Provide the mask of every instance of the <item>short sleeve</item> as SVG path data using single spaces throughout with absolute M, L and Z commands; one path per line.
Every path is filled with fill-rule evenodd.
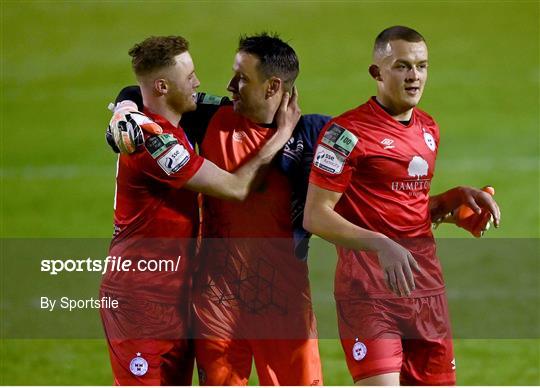
M 151 136 L 146 139 L 143 152 L 138 153 L 138 167 L 143 174 L 152 181 L 157 181 L 174 188 L 180 188 L 196 174 L 204 162 L 204 158 L 196 154 L 182 130 L 181 135 L 176 135 L 168 133 Z
M 316 145 L 309 182 L 324 189 L 339 192 L 344 192 L 348 187 L 356 165 L 355 160 L 360 155 L 358 140 L 358 136 L 344 126 L 331 120 L 323 129 L 320 134 Z

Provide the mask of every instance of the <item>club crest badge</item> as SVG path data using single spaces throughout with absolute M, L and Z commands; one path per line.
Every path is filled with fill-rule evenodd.
M 365 344 L 357 340 L 359 339 L 357 337 L 353 346 L 352 351 L 353 358 L 357 361 L 360 361 L 365 358 L 365 357 L 367 353 L 367 348 Z
M 423 128 L 422 127 L 423 132 L 423 136 L 426 144 L 431 151 L 435 151 L 436 147 L 436 144 L 434 139 L 432 135 Z
M 136 353 L 136 357 L 131 360 L 130 365 L 130 370 L 133 375 L 138 376 L 142 376 L 146 374 L 148 370 L 148 363 L 145 359 L 141 357 L 141 353 L 137 352 L 139 353 Z

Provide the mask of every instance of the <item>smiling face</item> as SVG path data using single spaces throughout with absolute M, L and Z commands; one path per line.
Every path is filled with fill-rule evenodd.
M 370 68 L 370 73 L 377 82 L 378 88 L 377 98 L 382 105 L 384 105 L 393 116 L 397 116 L 408 113 L 414 107 L 419 103 L 423 92 L 428 73 L 428 52 L 427 47 L 424 41 L 416 42 L 408 42 L 404 40 L 391 40 L 383 50 L 377 50 L 374 54 L 374 64 Z
M 175 65 L 169 67 L 163 72 L 162 76 L 167 85 L 165 97 L 166 103 L 171 109 L 180 114 L 186 112 L 196 110 L 196 89 L 201 85 L 195 73 L 193 60 L 187 51 L 175 57 Z
M 236 54 L 233 66 L 233 76 L 228 85 L 227 90 L 232 93 L 232 98 L 234 111 L 244 116 L 257 123 L 263 123 L 268 115 L 268 111 L 272 109 L 271 105 L 269 101 L 271 85 L 275 77 L 265 78 L 259 69 L 260 59 L 254 55 L 240 51 Z

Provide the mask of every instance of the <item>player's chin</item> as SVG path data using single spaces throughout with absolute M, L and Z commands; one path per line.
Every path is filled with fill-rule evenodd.
M 237 100 L 232 100 L 233 105 L 233 109 L 235 113 L 239 113 L 239 114 L 243 113 L 243 105 L 240 100 L 235 99 Z
M 419 92 L 414 94 L 408 93 L 406 93 L 403 97 L 403 102 L 411 108 L 415 107 L 420 101 L 422 94 L 420 90 Z
M 196 110 L 197 106 L 195 101 L 191 98 L 190 99 L 186 101 L 185 106 L 185 112 L 188 112 Z

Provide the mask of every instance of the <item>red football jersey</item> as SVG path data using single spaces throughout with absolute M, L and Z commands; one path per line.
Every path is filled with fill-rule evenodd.
M 372 98 L 368 102 L 333 119 L 323 130 L 319 138 L 309 181 L 323 189 L 344 193 L 334 209 L 351 223 L 363 228 L 382 233 L 398 242 L 410 250 L 422 269 L 422 274 L 414 273 L 416 290 L 412 293 L 413 297 L 433 295 L 443 292 L 444 286 L 440 264 L 436 256 L 435 242 L 432 234 L 429 207 L 429 190 L 434 171 L 439 141 L 439 127 L 429 115 L 415 108 L 409 124 L 405 125 L 395 120 Z M 338 247 L 339 258 L 335 282 L 335 293 L 337 299 L 364 298 L 386 298 L 397 297 L 387 289 L 376 254 L 356 251 Z
M 176 259 L 181 255 L 180 264 L 172 270 L 163 268 L 155 271 L 110 271 L 105 274 L 102 284 L 102 289 L 109 292 L 133 297 L 137 296 L 156 299 L 165 303 L 174 302 L 183 297 L 180 290 L 186 287 L 189 279 L 188 267 L 198 224 L 198 207 L 195 193 L 181 188 L 200 168 L 204 159 L 195 153 L 182 128 L 171 125 L 166 119 L 145 109 L 144 113 L 163 128 L 163 134 L 146 138 L 144 145 L 131 155 L 121 154 L 118 159 L 114 213 L 115 230 L 111 244 L 109 254 L 137 261 L 141 259 Z
M 248 311 L 268 318 L 274 313 L 281 315 L 288 312 L 311 309 L 307 265 L 295 257 L 292 233 L 291 208 L 291 185 L 288 177 L 275 165 L 271 165 L 260 185 L 243 202 L 227 201 L 209 197 L 204 197 L 203 237 L 203 253 L 199 262 L 200 270 L 194 296 L 196 306 L 209 300 L 217 305 L 224 304 L 230 318 L 231 307 L 240 307 L 242 311 Z M 232 105 L 220 107 L 209 122 L 200 150 L 201 155 L 226 171 L 234 171 L 255 155 L 275 132 L 275 128 L 259 126 L 242 116 L 234 113 Z M 221 325 L 227 326 L 227 318 L 222 316 Z

